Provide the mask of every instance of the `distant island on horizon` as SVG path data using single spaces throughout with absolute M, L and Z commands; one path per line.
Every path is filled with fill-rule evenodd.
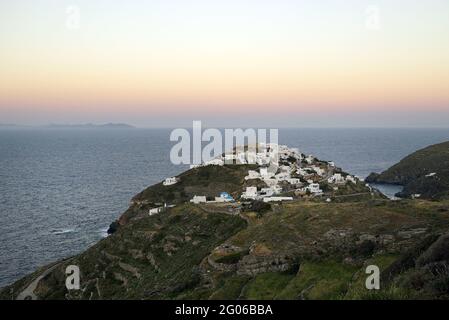
M 109 128 L 120 129 L 125 128 L 130 129 L 135 127 L 131 125 L 123 123 L 115 123 L 97 124 L 88 123 L 84 124 L 51 124 L 44 127 L 49 128 L 78 128 L 82 129 L 89 128 Z
M 23 127 L 30 128 L 60 128 L 83 129 L 95 129 L 100 128 L 100 129 L 104 128 L 121 129 L 132 129 L 137 128 L 131 125 L 124 123 L 117 123 L 95 124 L 90 123 L 78 124 L 56 124 L 54 123 L 46 125 L 40 126 L 25 125 L 15 124 L 8 124 L 10 123 L 4 124 L 0 123 L 0 127 L 7 128 L 19 128 Z

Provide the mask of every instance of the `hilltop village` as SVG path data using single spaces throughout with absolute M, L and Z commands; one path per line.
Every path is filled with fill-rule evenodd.
M 243 190 L 233 197 L 228 190 L 223 190 L 213 198 L 204 194 L 195 194 L 189 201 L 195 204 L 230 203 L 250 201 L 277 202 L 290 201 L 303 198 L 311 199 L 316 198 L 322 199 L 327 202 L 331 202 L 333 196 L 348 196 L 348 191 L 353 194 L 368 193 L 372 191 L 369 185 L 365 184 L 362 179 L 344 172 L 331 161 L 320 160 L 312 155 L 305 155 L 296 148 L 290 148 L 286 145 L 260 144 L 256 151 L 234 149 L 232 153 L 225 153 L 218 157 L 214 158 L 199 165 L 191 165 L 190 169 L 196 169 L 202 167 L 214 166 L 221 167 L 229 165 L 235 165 L 239 166 L 252 165 L 244 179 L 245 181 Z M 168 177 L 162 184 L 167 187 L 177 184 L 181 178 L 177 177 Z M 149 212 L 150 215 L 163 211 L 168 204 L 155 208 L 151 208 Z M 278 159 L 274 163 L 272 159 Z

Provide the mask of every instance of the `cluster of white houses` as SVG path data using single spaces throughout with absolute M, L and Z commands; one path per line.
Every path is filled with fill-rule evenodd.
M 269 143 L 261 143 L 252 148 L 250 147 L 245 150 L 242 148 L 237 148 L 235 152 L 230 153 L 226 153 L 213 159 L 206 161 L 201 164 L 195 164 L 190 166 L 191 169 L 196 167 L 214 165 L 222 166 L 226 164 L 256 164 L 260 166 L 269 165 L 279 154 L 279 158 L 281 159 L 291 152 L 289 151 L 298 149 L 290 149 L 286 146 Z M 299 150 L 297 153 L 299 154 Z
M 320 186 L 320 182 L 326 182 L 333 186 L 333 190 L 338 190 L 338 186 L 348 183 L 357 183 L 358 178 L 350 175 L 342 174 L 335 166 L 333 162 L 318 161 L 313 155 L 304 156 L 297 148 L 289 148 L 285 145 L 265 144 L 259 144 L 256 151 L 247 150 L 240 152 L 237 151 L 231 154 L 225 154 L 199 165 L 192 165 L 191 168 L 211 165 L 222 166 L 229 163 L 238 164 L 256 164 L 259 166 L 257 170 L 249 170 L 245 180 L 261 180 L 265 183 L 265 187 L 258 188 L 254 186 L 247 187 L 241 196 L 241 200 L 261 200 L 265 202 L 272 202 L 294 200 L 291 196 L 281 196 L 282 192 L 292 191 L 296 195 L 301 196 L 305 195 L 318 196 L 322 195 L 323 191 Z M 189 201 L 196 204 L 205 203 L 218 203 L 233 202 L 234 200 L 228 193 L 222 192 L 219 197 L 215 197 L 215 199 L 208 199 L 203 195 L 196 195 Z M 177 177 L 169 177 L 163 183 L 164 186 L 169 186 L 178 182 Z M 270 166 L 274 158 L 278 161 L 276 166 Z

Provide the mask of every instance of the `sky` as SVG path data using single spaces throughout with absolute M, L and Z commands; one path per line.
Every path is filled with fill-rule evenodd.
M 269 126 L 273 127 L 320 126 L 449 126 L 449 0 L 330 0 L 312 1 L 290 0 L 164 0 L 130 1 L 108 0 L 1 0 L 0 5 L 0 123 L 17 123 L 24 124 L 125 122 L 139 126 L 172 127 L 191 125 L 192 120 L 201 120 L 208 126 Z

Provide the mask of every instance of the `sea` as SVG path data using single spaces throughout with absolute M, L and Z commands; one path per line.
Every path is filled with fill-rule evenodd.
M 7 285 L 43 265 L 81 252 L 106 236 L 108 225 L 126 210 L 132 197 L 145 188 L 188 169 L 188 165 L 173 165 L 170 160 L 170 149 L 176 143 L 170 141 L 170 129 L 142 129 L 16 128 L 2 128 L 0 132 L 0 287 Z M 331 161 L 348 172 L 364 178 L 371 172 L 381 172 L 416 150 L 429 145 L 449 140 L 449 129 L 373 128 L 300 128 L 300 129 L 279 129 L 279 142 L 300 149 L 303 153 L 312 154 L 321 159 Z M 377 186 L 390 197 L 401 188 L 396 186 Z

